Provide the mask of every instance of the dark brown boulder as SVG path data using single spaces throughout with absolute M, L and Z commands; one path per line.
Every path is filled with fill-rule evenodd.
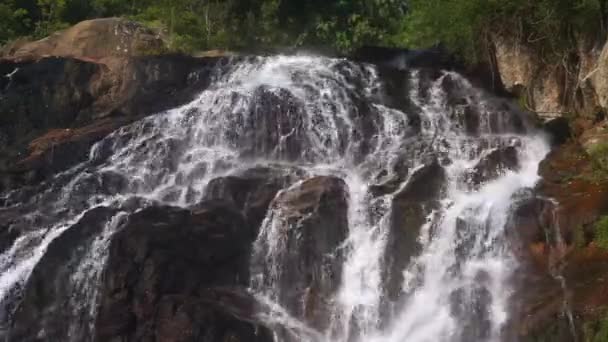
M 91 146 L 114 130 L 139 118 L 171 108 L 190 100 L 208 85 L 210 72 L 221 58 L 198 58 L 174 55 L 129 58 L 111 58 L 98 62 L 52 57 L 20 63 L 4 60 L 0 62 L 1 79 L 0 92 L 0 190 L 34 184 L 87 159 Z
M 230 175 L 214 179 L 210 181 L 206 189 L 205 198 L 209 200 L 222 200 L 230 203 L 242 211 L 247 221 L 248 225 L 252 229 L 251 233 L 254 239 L 257 235 L 258 229 L 264 218 L 271 202 L 275 197 L 278 191 L 285 188 L 304 176 L 304 171 L 300 169 L 277 165 L 276 167 L 258 166 Z
M 96 341 L 267 341 L 268 336 L 263 329 L 252 323 L 241 320 L 237 316 L 253 317 L 251 299 L 245 295 L 231 297 L 232 301 L 218 300 L 217 293 L 210 295 L 210 288 L 247 286 L 251 240 L 245 221 L 241 213 L 229 205 L 218 202 L 208 202 L 200 205 L 193 211 L 169 207 L 150 207 L 131 215 L 124 227 L 112 240 L 104 277 L 101 287 L 101 298 L 96 325 Z
M 348 196 L 345 181 L 334 177 L 319 176 L 299 183 L 280 193 L 271 205 L 270 219 L 280 226 L 276 231 L 262 231 L 256 247 L 255 266 L 262 268 L 252 271 L 264 273 L 264 282 L 271 282 L 264 285 L 280 289 L 277 300 L 288 309 L 291 314 L 306 321 L 320 331 L 328 326 L 332 295 L 336 292 L 340 283 L 344 255 L 340 247 L 348 235 Z M 266 240 L 279 238 L 283 242 L 278 250 L 268 250 L 274 248 Z M 268 252 L 272 252 L 280 263 L 272 265 L 264 259 Z M 278 233 L 282 236 L 270 236 Z M 277 271 L 272 269 L 281 266 Z
M 383 276 L 385 286 L 388 292 L 389 299 L 396 300 L 401 292 L 401 288 L 403 281 L 403 270 L 409 263 L 412 257 L 418 254 L 421 247 L 418 241 L 421 227 L 426 223 L 428 215 L 439 206 L 439 201 L 445 186 L 446 174 L 442 166 L 435 160 L 414 171 L 406 186 L 394 197 L 392 206 L 391 223 L 385 257 L 387 264 Z

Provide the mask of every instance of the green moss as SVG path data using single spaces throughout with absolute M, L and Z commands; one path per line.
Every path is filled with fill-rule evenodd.
M 583 341 L 586 342 L 608 342 L 608 312 L 603 318 L 597 321 L 591 322 L 586 322 L 583 326 L 583 332 L 584 336 Z
M 599 247 L 606 249 L 608 249 L 608 216 L 603 216 L 600 220 L 596 222 L 595 227 L 595 236 L 594 240 Z M 608 339 L 605 340 L 608 341 Z

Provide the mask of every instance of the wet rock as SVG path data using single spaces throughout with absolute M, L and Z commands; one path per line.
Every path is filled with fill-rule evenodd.
M 227 176 L 214 179 L 209 182 L 206 191 L 205 198 L 211 200 L 221 199 L 230 203 L 242 211 L 248 223 L 248 226 L 252 228 L 253 239 L 257 236 L 258 228 L 266 215 L 267 210 L 271 202 L 275 197 L 278 191 L 287 187 L 304 176 L 304 171 L 299 169 L 285 166 L 268 167 L 262 166 L 258 166 Z
M 515 171 L 519 166 L 517 150 L 514 146 L 497 148 L 482 158 L 479 162 L 470 172 L 468 176 L 471 183 L 475 185 L 478 185 L 496 178 L 507 170 Z
M 239 140 L 248 143 L 246 154 L 256 157 L 268 157 L 272 156 L 294 161 L 300 156 L 305 154 L 308 147 L 305 133 L 303 108 L 297 99 L 286 90 L 281 89 L 276 91 L 263 87 L 254 90 L 252 106 L 248 109 L 250 113 L 241 134 L 246 134 L 248 138 L 238 137 Z M 235 127 L 238 131 L 242 130 Z
M 382 170 L 381 172 L 377 177 L 377 184 L 370 185 L 369 190 L 372 195 L 376 197 L 388 194 L 393 193 L 398 190 L 401 185 L 406 179 L 408 175 L 409 171 L 409 163 L 405 162 L 400 162 L 395 165 L 392 171 Z
M 0 61 L 0 71 L 11 73 L 10 80 L 3 74 L 4 86 L 0 88 L 0 110 L 3 114 L 0 120 L 0 190 L 35 184 L 88 158 L 88 153 L 92 145 L 117 128 L 140 118 L 178 105 L 189 100 L 208 85 L 210 73 L 220 58 L 197 58 L 182 56 L 147 56 L 136 58 L 106 59 L 101 63 L 65 58 L 54 57 L 23 63 Z
M 271 331 L 259 326 L 252 316 L 255 301 L 243 290 L 239 293 L 233 291 L 209 290 L 209 294 L 198 297 L 172 296 L 165 296 L 159 302 L 155 319 L 157 323 L 152 341 L 182 342 L 209 341 L 228 342 L 273 342 Z M 245 306 L 246 314 L 236 312 L 238 308 Z
M 79 268 L 80 264 L 91 247 L 91 243 L 101 232 L 109 220 L 116 214 L 116 210 L 104 207 L 99 207 L 89 211 L 74 225 L 51 242 L 45 254 L 36 265 L 25 287 L 21 301 L 17 303 L 1 303 L 10 311 L 12 306 L 16 306 L 8 339 L 16 341 L 57 341 L 66 340 L 69 335 L 77 339 L 83 340 L 91 334 L 86 329 L 88 322 L 82 320 L 91 319 L 85 316 L 81 309 L 86 310 L 86 304 L 94 299 L 83 296 L 82 289 L 73 287 L 77 277 L 84 277 Z M 81 284 L 85 286 L 97 286 L 94 284 Z
M 458 114 L 459 123 L 464 129 L 467 134 L 471 135 L 475 135 L 479 133 L 480 123 L 480 114 L 475 107 L 466 104 Z
M 394 301 L 400 296 L 403 279 L 403 271 L 413 257 L 419 253 L 420 247 L 418 240 L 420 230 L 433 210 L 439 207 L 439 201 L 446 182 L 446 173 L 442 166 L 435 160 L 413 172 L 407 185 L 394 197 L 391 218 L 391 230 L 389 234 L 385 257 L 387 264 L 384 273 L 384 282 L 390 299 Z
M 513 330 L 516 335 L 513 339 L 525 341 L 531 340 L 573 341 L 572 327 L 580 338 L 587 338 L 590 331 L 583 329 L 584 324 L 603 318 L 608 302 L 605 289 L 608 266 L 608 252 L 596 247 L 593 242 L 594 224 L 600 216 L 608 214 L 608 186 L 603 182 L 595 182 L 592 177 L 593 167 L 582 146 L 573 140 L 555 148 L 540 165 L 539 172 L 543 179 L 528 197 L 516 202 L 510 224 L 510 237 L 521 265 L 515 279 L 518 290 L 514 298 Z M 574 320 L 573 328 L 564 312 L 565 300 Z
M 348 235 L 348 224 L 347 215 L 348 207 L 346 185 L 340 178 L 319 176 L 299 183 L 280 193 L 271 205 L 272 211 L 270 226 L 262 229 L 278 229 L 274 231 L 266 231 L 268 235 L 261 235 L 265 240 L 259 241 L 256 252 L 257 257 L 264 257 L 269 250 L 276 254 L 278 265 L 269 265 L 261 260 L 255 264 L 265 269 L 259 270 L 265 274 L 265 281 L 275 282 L 277 287 L 281 289 L 278 300 L 295 316 L 305 320 L 312 326 L 321 330 L 327 327 L 331 306 L 331 298 L 340 285 L 344 252 L 339 248 Z M 269 239 L 281 239 L 281 246 L 278 250 L 268 243 Z M 280 270 L 272 269 L 280 265 Z
M 13 224 L 20 219 L 20 215 L 19 211 L 15 208 L 0 208 L 0 254 L 7 250 L 10 247 L 20 234 L 19 230 L 12 228 Z
M 443 75 L 441 82 L 441 86 L 446 94 L 447 104 L 453 112 L 453 121 L 464 133 L 474 136 L 483 133 L 505 133 L 509 132 L 520 133 L 524 133 L 531 118 L 529 114 L 523 112 L 509 100 L 494 96 L 488 92 L 480 96 L 481 91 L 473 89 L 468 79 L 461 78 L 455 74 L 449 73 Z
M 246 296 L 234 296 L 232 301 L 217 303 L 217 295 L 210 296 L 210 288 L 248 286 L 249 259 L 252 241 L 242 214 L 230 205 L 220 202 L 204 202 L 192 211 L 173 207 L 149 207 L 131 215 L 124 227 L 112 240 L 104 277 L 101 287 L 101 299 L 96 324 L 96 341 L 264 341 L 267 336 L 255 324 L 240 320 L 235 314 L 253 316 L 251 312 L 243 313 L 244 308 L 251 307 Z

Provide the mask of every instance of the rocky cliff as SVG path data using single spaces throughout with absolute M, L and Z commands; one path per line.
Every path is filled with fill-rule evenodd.
M 506 90 L 520 97 L 520 102 L 530 110 L 536 112 L 542 119 L 549 119 L 562 116 L 578 114 L 592 119 L 599 116 L 603 116 L 608 106 L 607 98 L 608 84 L 605 79 L 608 74 L 608 45 L 596 42 L 586 42 L 582 38 L 575 52 L 560 59 L 554 58 L 550 60 L 525 44 L 513 39 L 496 36 L 495 41 L 495 59 L 497 71 Z
M 9 189 L 38 182 L 87 158 L 91 146 L 112 131 L 141 117 L 172 108 L 190 99 L 206 87 L 213 69 L 221 58 L 196 58 L 179 55 L 155 55 L 150 52 L 163 51 L 165 43 L 152 32 L 136 23 L 120 19 L 102 19 L 84 22 L 40 41 L 5 47 L 0 57 L 0 112 L 2 116 L 0 120 L 0 189 Z
M 602 324 L 608 316 L 608 298 L 605 294 L 608 284 L 608 251 L 596 244 L 596 222 L 608 213 L 608 181 L 598 165 L 597 156 L 590 153 L 597 147 L 606 143 L 606 115 L 608 108 L 608 43 L 588 42 L 581 38 L 575 53 L 556 61 L 548 61 L 526 45 L 503 37 L 495 37 L 496 66 L 504 87 L 520 99 L 520 103 L 548 123 L 547 127 L 555 134 L 556 146 L 541 165 L 540 172 L 543 179 L 537 188 L 537 202 L 524 204 L 518 214 L 517 224 L 526 238 L 531 270 L 537 274 L 527 286 L 534 289 L 526 299 L 527 318 L 521 327 L 537 340 L 570 341 L 572 328 L 569 319 L 574 321 L 579 341 L 598 341 L 605 338 L 606 326 Z M 562 284 L 539 275 L 556 274 Z M 564 307 L 571 311 L 571 318 L 564 314 Z
M 290 64 L 300 66 L 309 60 L 294 58 L 269 71 L 260 62 L 239 79 L 228 94 L 195 100 L 203 90 L 214 91 L 212 81 L 225 65 L 248 57 L 195 57 L 157 54 L 166 50 L 157 34 L 135 23 L 120 19 L 104 19 L 85 22 L 40 41 L 6 47 L 0 56 L 0 195 L 0 253 L 49 241 L 23 258 L 34 265 L 27 278 L 11 288 L 0 287 L 0 293 L 15 292 L 16 302 L 0 302 L 0 312 L 7 312 L 0 335 L 14 341 L 53 341 L 69 335 L 74 341 L 182 341 L 265 342 L 303 332 L 319 340 L 313 329 L 335 333 L 341 329 L 363 334 L 378 317 L 362 308 L 338 308 L 342 281 L 378 280 L 381 317 L 387 320 L 411 305 L 402 284 L 423 282 L 410 274 L 425 271 L 425 254 L 424 235 L 441 228 L 437 212 L 454 210 L 454 202 L 443 199 L 448 190 L 482 191 L 491 181 L 520 172 L 527 161 L 522 156 L 528 133 L 536 130 L 529 115 L 506 100 L 489 96 L 454 74 L 438 70 L 453 65 L 435 52 L 406 55 L 407 68 L 422 68 L 411 74 L 397 59 L 379 60 L 379 69 L 337 61 L 311 81 L 311 71 L 298 69 L 289 80 L 282 78 Z M 594 242 L 594 223 L 608 212 L 608 183 L 594 177 L 594 164 L 587 150 L 606 136 L 601 118 L 608 105 L 608 47 L 584 46 L 575 61 L 549 68 L 530 50 L 506 40 L 496 41 L 496 64 L 505 89 L 521 97 L 523 104 L 552 122 L 545 127 L 553 137 L 553 150 L 541 164 L 539 185 L 509 194 L 508 237 L 523 268 L 516 269 L 517 293 L 506 335 L 514 340 L 569 341 L 596 336 L 608 309 L 608 253 Z M 483 213 L 484 204 L 467 197 L 464 214 L 454 216 L 454 235 L 445 238 L 460 244 L 429 273 L 447 267 L 444 277 L 428 296 L 436 298 L 459 269 L 479 267 L 478 260 L 499 237 L 474 235 L 494 225 L 494 212 Z M 457 338 L 466 342 L 490 337 L 491 269 L 485 269 L 446 297 L 456 316 L 466 322 Z M 371 228 L 358 233 L 359 244 L 377 240 L 384 250 L 363 250 L 362 261 L 376 257 L 383 262 L 361 276 L 346 265 L 347 255 L 355 250 L 349 235 L 354 223 Z M 247 77 L 261 69 L 272 74 L 271 81 L 288 88 L 298 81 L 305 85 L 297 91 L 271 91 L 264 84 L 243 98 L 237 93 L 256 81 Z M 214 164 L 197 163 L 198 148 L 218 138 L 238 154 L 221 155 Z M 345 168 L 328 177 L 328 167 L 314 158 L 341 155 L 365 171 L 354 180 Z M 183 117 L 167 126 L 145 120 L 129 129 L 129 123 L 193 101 L 199 104 L 179 109 Z M 284 313 L 245 290 L 250 285 L 285 307 Z M 220 113 L 219 123 L 190 121 L 203 110 Z M 575 111 L 583 118 L 572 130 L 561 118 Z M 179 130 L 168 137 L 163 130 L 206 124 L 209 131 Z M 259 314 L 280 316 L 280 328 L 261 320 Z M 112 154 L 132 162 L 125 175 Z M 377 77 L 386 87 L 386 94 L 377 95 L 379 85 L 365 83 Z M 205 193 L 200 200 L 192 185 L 205 181 Z M 324 110 L 343 115 L 335 122 L 325 121 Z M 327 85 L 308 99 L 310 106 L 298 96 Z M 259 156 L 282 163 L 250 164 Z M 423 326 L 433 323 L 421 321 L 414 304 L 415 317 L 405 317 Z M 363 319 L 343 323 L 344 312 Z M 98 260 L 103 265 L 83 264 L 81 260 Z M 39 237 L 35 228 L 52 226 Z M 80 303 L 95 298 L 93 309 Z M 456 177 L 446 171 L 464 167 Z M 130 192 L 139 194 L 123 201 L 122 195 Z M 489 188 L 489 200 L 500 196 Z M 407 118 L 392 117 L 401 110 Z M 363 216 L 365 223 L 350 221 Z M 108 249 L 104 260 L 101 245 Z

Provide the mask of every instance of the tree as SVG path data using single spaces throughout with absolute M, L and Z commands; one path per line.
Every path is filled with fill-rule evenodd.
M 27 17 L 28 13 L 25 9 L 16 7 L 14 1 L 10 0 L 5 0 L 0 2 L 0 18 L 4 18 L 0 23 L 0 45 L 23 34 L 27 31 L 29 24 Z
M 68 24 L 61 19 L 66 6 L 66 0 L 37 0 L 37 4 L 41 14 L 41 20 L 36 23 L 35 27 L 34 36 L 41 37 L 47 36 L 53 32 L 66 27 Z

